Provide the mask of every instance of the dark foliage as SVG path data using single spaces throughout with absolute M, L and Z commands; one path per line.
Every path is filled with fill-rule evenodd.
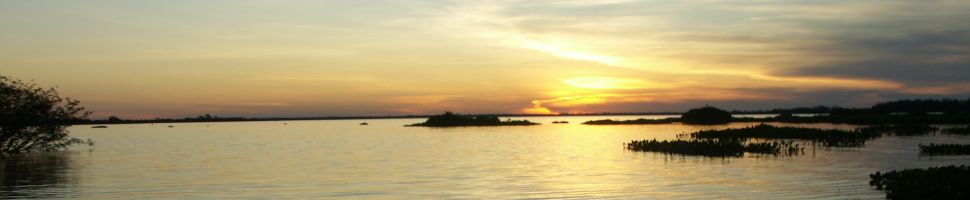
M 714 107 L 708 106 L 700 108 L 692 109 L 688 111 L 681 116 L 681 121 L 686 124 L 723 124 L 730 123 L 733 119 L 732 115 L 728 112 Z
M 675 140 L 671 141 L 665 140 L 661 141 L 655 140 L 635 140 L 625 144 L 626 149 L 634 151 L 653 152 L 659 152 L 667 154 L 688 155 L 719 157 L 733 157 L 742 156 L 745 152 L 750 153 L 768 154 L 777 155 L 783 153 L 790 154 L 800 152 L 800 147 L 793 145 L 789 142 L 763 142 L 749 143 L 738 140 Z
M 770 121 L 792 123 L 825 123 L 848 124 L 873 125 L 876 124 L 941 124 L 964 123 L 970 123 L 970 114 L 940 115 L 884 115 L 872 114 L 844 115 L 834 114 L 832 115 L 824 116 L 804 117 L 782 116 L 774 118 L 764 119 L 766 123 Z
M 13 79 L 0 75 L 0 154 L 7 154 L 40 151 L 50 151 L 63 150 L 74 144 L 83 142 L 82 140 L 69 136 L 66 128 L 71 122 L 83 119 L 89 113 L 83 112 L 84 108 L 79 105 L 79 101 L 68 98 L 61 98 L 53 88 L 46 89 L 38 87 L 34 84 Z
M 668 154 L 693 155 L 718 157 L 729 156 L 742 156 L 744 152 L 744 145 L 742 142 L 735 140 L 726 140 L 722 141 L 710 140 L 688 140 L 660 141 L 653 139 L 655 140 L 635 140 L 625 144 L 626 149 L 634 151 L 653 152 L 660 152 Z
M 613 120 L 609 119 L 601 120 L 596 120 L 588 121 L 581 124 L 590 125 L 622 125 L 643 124 L 667 124 L 681 121 L 679 118 L 675 118 L 653 119 L 649 119 L 639 118 L 641 119 L 629 120 Z
M 408 126 L 444 127 L 461 126 L 508 126 L 531 125 L 538 125 L 538 123 L 534 123 L 526 120 L 514 120 L 502 121 L 496 116 L 473 116 L 459 115 L 449 112 L 443 114 L 429 117 L 425 122 L 409 125 Z
M 877 104 L 871 107 L 872 112 L 881 114 L 898 113 L 923 113 L 940 112 L 946 114 L 970 114 L 970 99 L 965 100 L 947 99 L 918 99 L 916 100 L 903 100 L 886 102 Z
M 880 137 L 880 134 L 854 131 L 829 130 L 810 128 L 784 127 L 777 127 L 764 124 L 742 128 L 731 128 L 719 130 L 706 130 L 695 132 L 690 134 L 691 137 L 705 139 L 712 139 L 731 140 L 756 138 L 763 139 L 790 139 L 807 140 L 819 142 L 826 146 L 837 147 L 853 147 L 862 146 L 866 141 Z
M 935 144 L 931 143 L 928 145 L 919 144 L 920 153 L 933 156 L 940 155 L 970 155 L 970 145 L 964 144 Z
M 877 190 L 886 190 L 888 199 L 970 199 L 970 166 L 945 166 L 943 167 L 933 167 L 925 169 L 908 169 L 899 171 L 879 172 L 870 175 L 871 180 L 869 184 L 876 187 Z

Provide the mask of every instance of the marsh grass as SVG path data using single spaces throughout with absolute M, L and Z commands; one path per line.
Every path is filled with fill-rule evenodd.
M 810 128 L 788 127 L 778 127 L 765 124 L 760 124 L 755 126 L 740 128 L 732 128 L 717 130 L 703 130 L 689 134 L 691 138 L 704 139 L 738 140 L 755 139 L 777 139 L 804 140 L 816 142 L 829 147 L 858 147 L 863 145 L 866 141 L 880 137 L 881 133 L 871 132 L 832 130 Z
M 907 169 L 898 171 L 880 172 L 870 174 L 871 181 L 868 183 L 872 186 L 875 186 L 877 190 L 886 190 L 888 199 L 966 199 L 970 198 L 970 166 L 956 166 L 932 167 L 924 169 Z
M 670 141 L 666 140 L 661 141 L 655 140 L 635 140 L 625 144 L 626 149 L 634 151 L 649 152 L 659 152 L 667 154 L 704 156 L 717 157 L 739 157 L 744 155 L 744 153 L 751 153 L 777 155 L 794 155 L 802 152 L 804 148 L 790 142 L 779 141 L 771 142 L 747 142 L 739 140 L 674 140 Z

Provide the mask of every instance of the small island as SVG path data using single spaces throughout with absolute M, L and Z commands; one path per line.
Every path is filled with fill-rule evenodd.
M 732 122 L 733 118 L 731 114 L 727 111 L 710 106 L 706 106 L 701 108 L 692 109 L 683 114 L 681 118 L 682 123 L 687 124 L 708 125 L 727 124 Z
M 475 126 L 518 126 L 539 125 L 539 123 L 535 123 L 527 120 L 510 120 L 502 121 L 496 116 L 461 115 L 450 112 L 445 112 L 444 114 L 431 116 L 424 122 L 408 125 L 405 126 L 443 127 Z
M 692 109 L 683 114 L 680 118 L 647 119 L 642 118 L 633 120 L 613 120 L 609 119 L 601 120 L 594 120 L 585 122 L 582 124 L 591 125 L 623 125 L 646 124 L 668 124 L 678 122 L 685 124 L 696 125 L 712 125 L 727 124 L 736 121 L 742 121 L 742 119 L 732 117 L 731 113 L 727 111 L 710 106 L 704 106 L 706 107 Z

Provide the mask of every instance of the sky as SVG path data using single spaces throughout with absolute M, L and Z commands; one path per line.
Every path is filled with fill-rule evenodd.
M 652 112 L 677 111 L 708 105 L 734 110 L 750 110 L 819 105 L 861 107 L 888 100 L 923 98 L 970 98 L 970 0 L 867 0 L 855 1 L 809 0 L 783 1 L 751 0 L 724 1 L 716 0 L 650 1 L 614 0 L 525 0 L 463 1 L 375 0 L 371 1 L 265 0 L 173 0 L 159 1 L 99 0 L 77 1 L 31 0 L 0 0 L 0 74 L 57 88 L 61 95 L 78 99 L 97 118 L 116 116 L 127 118 L 181 117 L 208 114 L 224 116 L 269 117 L 429 114 L 451 111 L 462 113 L 537 113 Z

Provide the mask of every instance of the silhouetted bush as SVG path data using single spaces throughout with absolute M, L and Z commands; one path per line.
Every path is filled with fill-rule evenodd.
M 962 126 L 964 127 L 959 127 L 947 128 L 942 130 L 941 133 L 947 134 L 966 135 L 970 135 L 970 126 Z
M 932 167 L 925 169 L 908 169 L 899 171 L 879 172 L 870 175 L 871 180 L 869 184 L 876 187 L 877 190 L 886 190 L 888 199 L 970 199 L 970 167 L 966 166 L 946 166 L 944 167 Z
M 650 152 L 659 152 L 669 154 L 691 155 L 710 156 L 742 156 L 744 152 L 744 144 L 736 140 L 726 140 L 722 141 L 710 140 L 689 140 L 660 141 L 653 139 L 655 140 L 635 140 L 625 145 L 628 150 Z
M 667 124 L 681 121 L 677 118 L 652 119 L 639 118 L 641 119 L 629 120 L 613 120 L 609 119 L 601 120 L 596 120 L 588 121 L 581 124 L 589 125 L 621 125 L 644 124 Z
M 532 125 L 538 125 L 538 123 L 534 123 L 526 120 L 514 120 L 502 121 L 496 116 L 471 116 L 459 115 L 449 112 L 447 112 L 441 115 L 430 116 L 425 122 L 408 125 L 406 126 L 416 126 L 439 127 L 466 126 L 509 126 Z
M 914 100 L 901 100 L 879 103 L 871 107 L 872 112 L 881 114 L 898 113 L 920 114 L 924 114 L 932 112 L 941 112 L 947 114 L 965 114 L 970 113 L 970 99 L 965 100 L 947 99 L 916 99 Z
M 27 83 L 4 76 L 0 76 L 0 154 L 17 153 L 39 151 L 50 151 L 63 150 L 74 144 L 83 143 L 82 140 L 69 136 L 66 128 L 73 121 L 82 120 L 89 113 L 83 112 L 84 108 L 79 105 L 79 101 L 60 97 L 54 88 L 45 89 L 37 87 L 34 83 Z
M 688 111 L 681 116 L 681 121 L 686 124 L 703 124 L 707 125 L 712 124 L 723 124 L 730 123 L 733 119 L 732 115 L 728 112 L 714 107 L 708 106 L 700 108 L 692 109 Z
M 853 131 L 829 130 L 810 128 L 786 127 L 777 127 L 764 124 L 742 128 L 731 128 L 719 130 L 704 130 L 696 132 L 690 134 L 691 137 L 703 139 L 712 139 L 731 140 L 756 138 L 765 139 L 792 139 L 807 140 L 819 142 L 826 146 L 837 147 L 853 147 L 862 146 L 866 141 L 880 137 L 882 134 Z
M 970 145 L 964 144 L 935 144 L 931 143 L 928 145 L 919 144 L 920 153 L 933 156 L 942 155 L 970 155 Z
M 738 140 L 675 140 L 671 141 L 665 140 L 661 141 L 655 140 L 635 140 L 625 144 L 626 149 L 634 151 L 653 152 L 659 152 L 667 154 L 688 155 L 719 157 L 730 157 L 741 156 L 746 152 L 751 153 L 768 154 L 777 155 L 781 153 L 791 154 L 799 151 L 800 147 L 789 142 L 764 142 L 748 143 Z

